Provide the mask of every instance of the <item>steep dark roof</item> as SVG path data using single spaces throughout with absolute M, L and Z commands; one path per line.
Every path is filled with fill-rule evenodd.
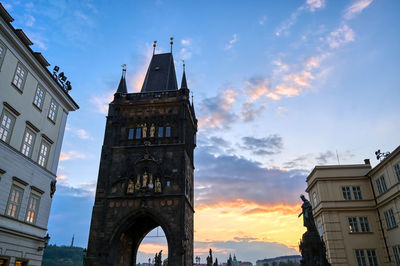
M 127 88 L 125 76 L 126 70 L 124 69 L 122 74 L 120 82 L 116 93 L 127 93 Z
M 141 92 L 164 91 L 174 90 L 178 90 L 175 70 L 173 57 L 171 53 L 166 53 L 162 54 L 154 54 L 151 60 L 144 82 L 142 87 Z
M 181 83 L 181 87 L 179 88 L 186 88 L 186 89 L 188 88 L 187 85 L 185 70 L 185 65 L 183 65 L 184 69 L 183 70 L 183 74 Z

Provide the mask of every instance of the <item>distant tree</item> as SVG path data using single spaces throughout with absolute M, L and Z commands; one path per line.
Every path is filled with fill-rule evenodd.
M 264 263 L 263 266 L 269 266 L 269 263 Z
M 272 266 L 277 266 L 279 265 L 275 262 L 272 262 Z
M 42 266 L 79 266 L 83 265 L 83 261 L 84 249 L 79 247 L 73 246 L 75 247 L 66 246 L 48 245 L 44 251 L 43 257 Z

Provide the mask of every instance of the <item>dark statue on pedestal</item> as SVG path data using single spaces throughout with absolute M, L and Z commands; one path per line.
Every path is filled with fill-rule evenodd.
M 307 230 L 303 235 L 299 247 L 302 255 L 301 266 L 330 266 L 330 264 L 326 258 L 326 252 L 325 245 L 318 233 L 313 216 L 311 203 L 302 195 L 300 196 L 303 201 L 302 207 L 302 211 L 299 216 L 303 215 L 303 223 Z
M 162 250 L 157 254 L 156 252 L 155 257 L 154 261 L 155 259 L 155 264 L 153 265 L 158 266 L 162 266 Z

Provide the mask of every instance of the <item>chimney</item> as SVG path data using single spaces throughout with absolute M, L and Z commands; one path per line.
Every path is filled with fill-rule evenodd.
M 367 165 L 370 165 L 370 159 L 364 159 L 364 163 Z

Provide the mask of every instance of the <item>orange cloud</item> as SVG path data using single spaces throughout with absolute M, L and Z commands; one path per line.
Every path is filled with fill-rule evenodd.
M 85 155 L 80 153 L 76 151 L 70 151 L 68 152 L 61 152 L 59 160 L 62 161 L 64 161 L 76 159 L 82 159 L 86 157 Z
M 157 253 L 161 250 L 164 257 L 168 254 L 168 246 L 167 244 L 153 243 L 141 243 L 139 247 L 138 252 L 141 252 L 149 254 L 153 254 Z

